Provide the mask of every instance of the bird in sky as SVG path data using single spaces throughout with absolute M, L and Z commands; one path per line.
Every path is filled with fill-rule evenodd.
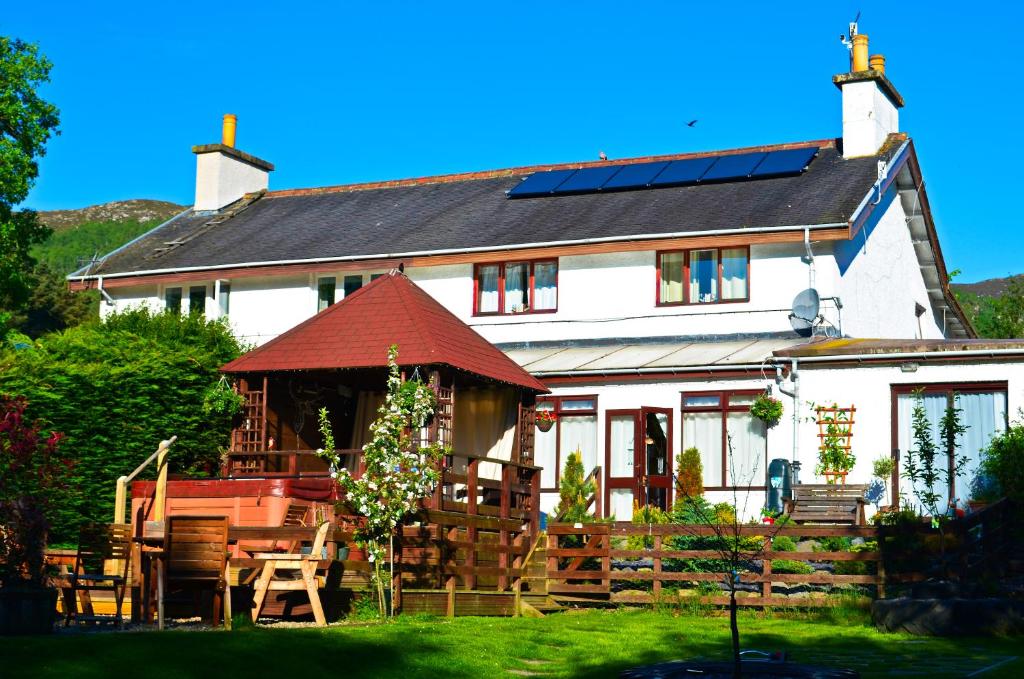
M 693 128 L 696 124 L 698 122 L 697 118 L 686 123 L 687 126 Z
M 600 151 L 599 152 L 599 159 L 603 161 L 603 160 L 607 160 L 607 154 L 602 150 Z

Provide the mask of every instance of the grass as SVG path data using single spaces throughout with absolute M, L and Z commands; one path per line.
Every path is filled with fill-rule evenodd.
M 616 676 L 623 668 L 684 657 L 724 658 L 728 647 L 727 619 L 666 609 L 568 612 L 535 619 L 401 617 L 396 623 L 330 628 L 270 629 L 250 628 L 227 632 L 74 633 L 32 638 L 0 638 L 3 677 L 101 677 L 124 673 L 150 677 L 295 676 L 425 677 L 538 676 L 591 678 Z M 839 609 L 823 614 L 740 612 L 743 648 L 788 651 L 794 660 L 857 669 L 866 677 L 904 676 L 961 677 L 1020 654 L 1020 639 L 938 639 L 879 633 L 867 623 L 863 613 Z M 986 677 L 1015 677 L 1024 675 L 1024 660 L 1015 660 L 977 676 Z

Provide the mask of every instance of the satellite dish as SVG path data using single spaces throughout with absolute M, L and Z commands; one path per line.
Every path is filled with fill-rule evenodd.
M 799 293 L 794 299 L 791 312 L 789 318 L 794 331 L 802 337 L 811 337 L 820 312 L 820 299 L 817 291 L 812 287 Z

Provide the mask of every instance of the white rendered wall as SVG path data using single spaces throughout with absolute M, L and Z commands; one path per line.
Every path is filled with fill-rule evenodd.
M 217 210 L 241 198 L 247 193 L 254 192 L 269 188 L 269 173 L 265 170 L 220 152 L 197 153 L 196 189 L 194 211 Z
M 898 110 L 872 79 L 842 84 L 843 153 L 845 157 L 853 157 L 874 155 L 883 144 L 888 134 L 899 131 Z

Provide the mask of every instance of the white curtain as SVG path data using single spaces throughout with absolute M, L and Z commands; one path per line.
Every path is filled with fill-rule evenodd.
M 590 473 L 598 464 L 597 435 L 597 419 L 595 415 L 585 416 L 571 416 L 563 415 L 558 422 L 563 469 L 570 453 L 580 450 L 585 475 Z
M 1006 394 L 1002 392 L 991 392 L 987 393 L 966 393 L 958 395 L 958 404 L 962 411 L 963 423 L 969 427 L 957 440 L 960 446 L 958 453 L 967 456 L 968 461 L 956 480 L 956 496 L 962 501 L 966 501 L 970 495 L 970 484 L 976 475 L 985 449 L 994 433 L 1005 431 L 1007 419 L 1007 409 Z
M 633 478 L 634 470 L 635 421 L 633 415 L 627 416 L 615 416 L 611 417 L 610 434 L 610 468 L 607 474 L 612 477 Z
M 684 414 L 683 423 L 683 450 L 694 447 L 699 450 L 703 469 L 703 484 L 708 487 L 723 487 L 722 450 L 722 415 L 718 412 L 690 412 Z
M 683 301 L 683 260 L 684 254 L 680 252 L 661 254 L 660 271 L 660 294 L 659 299 L 662 303 Z
M 745 248 L 731 248 L 722 250 L 722 299 L 743 299 L 747 297 L 747 252 Z
M 727 469 L 728 485 L 740 487 L 765 485 L 766 449 L 766 430 L 763 422 L 748 413 L 727 413 L 727 432 L 731 440 L 731 456 L 727 454 Z
M 539 310 L 551 310 L 557 308 L 557 275 L 558 267 L 556 262 L 536 263 L 534 269 L 534 301 L 533 308 Z
M 914 394 L 900 394 L 897 401 L 898 427 L 899 468 L 902 474 L 907 451 L 911 449 L 916 449 L 917 445 L 914 441 L 912 415 L 916 400 Z M 947 405 L 947 397 L 945 393 L 923 394 L 923 404 L 930 427 L 932 442 L 939 451 L 936 455 L 935 464 L 944 468 L 947 464 L 946 454 L 941 448 L 941 442 L 939 436 L 939 425 Z M 941 478 L 933 485 L 933 490 L 938 496 L 935 509 L 940 513 L 944 513 L 948 503 L 948 486 Z M 917 501 L 914 491 L 910 488 L 911 482 L 901 477 L 901 484 L 905 484 L 904 491 L 909 501 L 916 505 Z
M 556 468 L 557 464 L 556 457 L 557 428 L 553 427 L 548 432 L 542 432 L 538 428 L 535 432 L 534 447 L 534 456 L 535 464 L 542 467 L 541 476 L 541 488 L 555 488 L 557 483 L 556 478 Z
M 690 289 L 690 303 L 702 303 L 713 302 L 717 300 L 717 289 L 718 275 L 717 250 L 695 250 L 690 252 L 690 275 L 689 279 Z
M 483 456 L 501 459 L 510 459 L 518 409 L 515 390 L 508 388 L 473 388 L 460 391 L 456 394 L 454 420 L 454 454 Z
M 478 274 L 478 302 L 477 307 L 478 311 L 483 313 L 499 311 L 499 292 L 498 287 L 499 269 L 498 265 L 488 265 L 479 267 Z
M 507 264 L 505 268 L 505 300 L 504 313 L 510 313 L 523 310 L 527 307 L 529 301 L 527 295 L 529 280 L 529 263 L 517 263 L 515 264 Z
M 616 521 L 629 521 L 632 519 L 633 507 L 633 493 L 632 489 L 614 488 L 609 490 L 610 501 L 608 510 Z
M 353 449 L 361 449 L 370 439 L 370 425 L 378 418 L 378 410 L 384 402 L 385 394 L 381 392 L 360 391 L 358 396 L 353 428 L 349 447 Z M 355 459 L 350 457 L 347 463 L 351 471 L 355 471 Z

